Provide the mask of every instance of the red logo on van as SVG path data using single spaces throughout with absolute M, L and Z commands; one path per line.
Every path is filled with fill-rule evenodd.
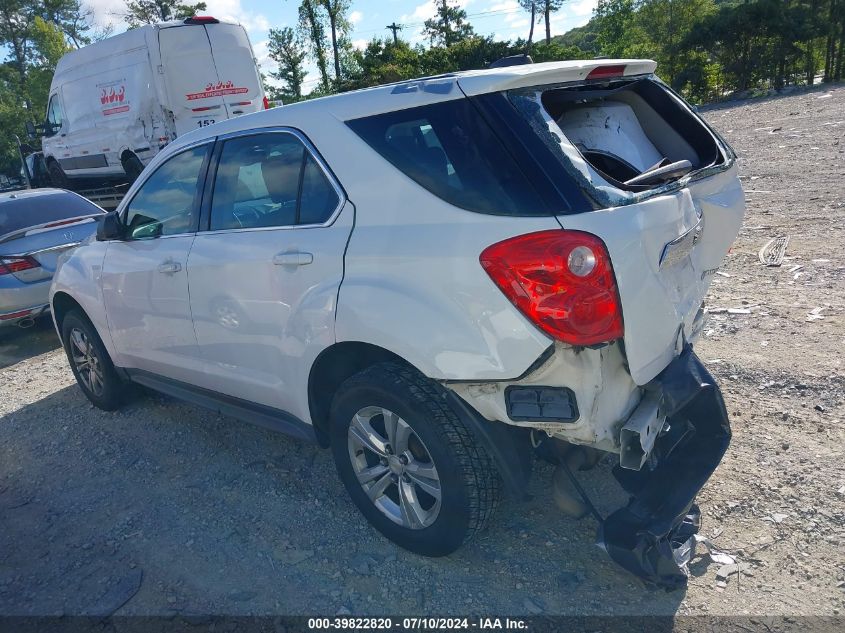
M 220 81 L 216 83 L 208 83 L 203 92 L 191 93 L 185 94 L 188 101 L 214 97 L 238 94 L 244 94 L 249 92 L 249 89 L 245 87 L 235 87 L 232 81 Z
M 102 115 L 107 116 L 126 112 L 130 110 L 130 105 L 126 93 L 125 80 L 119 80 L 108 83 L 99 85 L 100 93 L 99 97 L 102 108 Z
M 106 88 L 102 88 L 101 91 L 100 100 L 102 105 L 111 104 L 117 102 L 123 102 L 125 97 L 125 85 L 120 85 L 118 90 L 116 93 L 114 86 L 110 87 L 107 92 Z

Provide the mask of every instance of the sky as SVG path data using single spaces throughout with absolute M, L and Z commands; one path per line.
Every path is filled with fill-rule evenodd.
M 361 48 L 374 37 L 392 36 L 385 26 L 394 22 L 405 26 L 399 36 L 412 43 L 427 43 L 422 34 L 423 22 L 435 14 L 435 6 L 433 0 L 352 0 L 349 18 L 353 25 L 350 38 L 355 46 Z M 275 69 L 275 64 L 267 55 L 268 34 L 269 28 L 296 27 L 298 0 L 206 0 L 207 10 L 201 13 L 242 24 L 247 30 L 262 71 L 268 73 Z M 516 0 L 460 0 L 459 4 L 465 9 L 476 32 L 502 40 L 528 36 L 530 15 L 522 10 Z M 584 25 L 590 18 L 597 0 L 569 0 L 551 19 L 552 36 L 561 34 L 574 27 Z M 83 0 L 83 4 L 89 8 L 99 26 L 113 25 L 117 34 L 127 28 L 120 17 L 125 4 L 124 0 Z M 316 70 L 310 63 L 304 88 L 307 93 L 317 84 Z M 535 28 L 536 40 L 544 36 L 544 25 L 540 21 Z

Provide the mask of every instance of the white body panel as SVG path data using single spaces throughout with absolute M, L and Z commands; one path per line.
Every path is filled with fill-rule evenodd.
M 85 281 L 75 272 L 89 260 L 58 271 L 55 289 L 76 294 L 75 283 L 89 296 L 103 283 L 106 303 L 87 302 L 100 325 L 108 321 L 116 342 L 110 347 L 122 366 L 145 368 L 232 396 L 285 410 L 310 423 L 308 376 L 319 353 L 337 342 L 361 342 L 384 348 L 455 391 L 487 419 L 509 422 L 503 395 L 509 384 L 567 386 L 576 394 L 581 416 L 577 422 L 551 432 L 570 441 L 618 451 L 618 430 L 641 400 L 642 388 L 678 353 L 678 341 L 695 337 L 693 322 L 711 277 L 734 238 L 742 218 L 743 198 L 734 167 L 686 185 L 678 191 L 620 207 L 565 216 L 521 217 L 488 215 L 459 209 L 424 189 L 363 142 L 344 122 L 354 118 L 457 99 L 491 90 L 584 78 L 593 67 L 614 62 L 605 60 L 501 69 L 382 87 L 311 101 L 236 119 L 185 135 L 152 161 L 154 166 L 190 143 L 241 132 L 286 126 L 302 132 L 318 150 L 349 198 L 331 227 L 199 232 L 183 254 L 187 277 L 178 281 L 181 291 L 140 275 L 130 282 L 142 254 L 133 252 L 106 264 L 106 280 L 92 269 Z M 607 246 L 619 286 L 625 327 L 624 349 L 617 343 L 598 349 L 578 349 L 553 341 L 513 306 L 480 265 L 479 254 L 491 244 L 526 233 L 562 227 L 597 234 Z M 702 238 L 688 256 L 661 269 L 660 261 L 665 245 L 695 226 L 700 215 L 705 219 Z M 273 255 L 288 250 L 314 254 L 313 264 L 290 269 L 272 265 Z M 628 61 L 626 73 L 637 74 L 653 71 L 653 62 Z M 149 337 L 147 351 L 129 348 L 136 338 Z M 164 309 L 171 290 L 185 294 Z M 162 327 L 178 338 L 171 346 L 161 333 Z M 140 183 L 135 184 L 118 210 L 123 209 Z M 537 368 L 537 363 L 553 345 L 553 353 Z M 165 260 L 162 252 L 149 260 Z
M 308 371 L 318 354 L 335 342 L 334 325 L 337 295 L 343 276 L 343 252 L 354 222 L 355 209 L 350 203 L 346 204 L 330 226 L 276 228 L 255 230 L 215 231 L 197 235 L 188 262 L 190 302 L 200 355 L 205 365 L 199 386 L 242 399 L 289 412 L 306 421 L 310 418 L 307 399 Z M 303 265 L 281 263 L 277 255 L 306 254 L 313 261 Z
M 44 159 L 58 161 L 67 176 L 123 175 L 122 157 L 129 151 L 145 164 L 168 142 L 192 129 L 263 108 L 264 95 L 251 46 L 242 26 L 230 24 L 185 25 L 181 21 L 140 27 L 69 53 L 60 60 L 51 84 L 50 98 L 58 101 L 63 111 L 62 127 L 43 139 Z M 217 58 L 227 61 L 222 66 L 228 75 L 222 82 L 215 65 Z M 221 93 L 225 93 L 244 105 L 228 108 Z M 220 105 L 216 111 L 192 111 L 210 105 Z M 205 46 L 187 46 L 195 40 L 201 41 Z

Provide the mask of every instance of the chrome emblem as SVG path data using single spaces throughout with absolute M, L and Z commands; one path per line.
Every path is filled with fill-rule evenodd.
M 704 226 L 704 217 L 701 215 L 696 225 L 691 228 L 680 236 L 664 245 L 659 262 L 659 267 L 661 268 L 672 266 L 678 263 L 688 256 L 699 241 L 703 232 Z

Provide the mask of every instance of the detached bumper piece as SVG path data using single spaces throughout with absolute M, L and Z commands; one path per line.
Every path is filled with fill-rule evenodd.
M 615 467 L 614 475 L 625 491 L 632 495 L 627 506 L 616 511 L 607 518 L 599 529 L 599 540 L 613 560 L 632 573 L 655 585 L 670 590 L 683 586 L 688 578 L 687 564 L 695 550 L 695 536 L 700 526 L 700 513 L 693 500 L 720 462 L 730 442 L 731 430 L 722 394 L 711 375 L 689 346 L 645 388 L 659 395 L 661 411 L 666 414 L 668 426 L 656 441 L 649 463 L 657 463 L 651 471 L 646 464 L 639 472 Z

